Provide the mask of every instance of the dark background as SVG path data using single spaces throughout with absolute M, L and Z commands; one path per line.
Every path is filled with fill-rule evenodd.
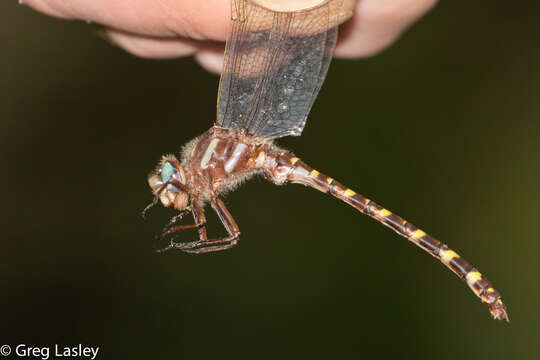
M 12 1 L 0 3 L 0 140 L 2 245 L 0 249 L 1 325 L 0 343 L 42 345 L 83 343 L 101 347 L 99 358 L 275 359 L 280 358 L 483 359 L 538 358 L 540 233 L 539 98 L 540 82 L 540 4 L 443 1 L 389 50 L 369 60 L 335 60 L 302 137 L 280 140 L 309 164 L 396 212 L 442 240 L 472 262 L 494 283 L 508 305 L 511 323 L 496 322 L 467 286 L 437 261 L 387 229 L 332 198 L 300 186 L 277 187 L 257 178 L 225 198 L 242 231 L 241 245 L 231 251 L 194 257 L 181 253 L 154 254 L 154 235 L 173 213 L 167 209 L 154 210 L 145 222 L 139 212 L 152 199 L 145 178 L 163 153 L 177 152 L 182 144 L 206 130 L 214 120 L 218 77 L 205 72 L 191 59 L 162 61 L 138 59 L 105 42 L 86 23 L 62 21 L 41 15 Z M 210 235 L 224 232 L 211 214 Z

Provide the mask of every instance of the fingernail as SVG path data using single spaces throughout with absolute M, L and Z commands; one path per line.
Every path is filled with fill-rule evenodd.
M 93 33 L 108 43 L 113 46 L 116 46 L 116 44 L 112 41 L 104 27 L 103 27 L 99 25 L 93 25 Z

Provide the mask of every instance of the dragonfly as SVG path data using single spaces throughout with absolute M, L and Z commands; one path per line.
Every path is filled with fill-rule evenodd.
M 230 249 L 238 244 L 240 233 L 238 225 L 220 197 L 255 175 L 260 175 L 276 185 L 301 184 L 331 195 L 393 230 L 437 259 L 466 282 L 475 295 L 486 304 L 493 318 L 509 321 L 506 307 L 499 293 L 479 270 L 447 246 L 411 223 L 337 181 L 310 167 L 291 152 L 280 148 L 274 141 L 280 137 L 301 135 L 313 103 L 324 81 L 336 42 L 339 24 L 352 15 L 350 5 L 355 0 L 322 0 L 319 4 L 298 10 L 286 8 L 294 2 L 281 1 L 283 8 L 271 8 L 277 0 L 231 0 L 231 24 L 226 43 L 223 68 L 218 91 L 217 120 L 209 130 L 186 144 L 178 156 L 166 154 L 147 178 L 154 196 L 153 201 L 144 211 L 159 203 L 179 211 L 164 227 L 158 238 L 170 237 L 167 247 L 157 251 L 180 250 L 187 253 L 199 254 Z M 209 203 L 223 224 L 228 236 L 211 239 L 207 236 L 204 206 Z M 189 229 L 197 229 L 198 241 L 178 241 L 179 233 Z M 190 212 L 194 218 L 193 224 L 179 225 L 180 220 Z

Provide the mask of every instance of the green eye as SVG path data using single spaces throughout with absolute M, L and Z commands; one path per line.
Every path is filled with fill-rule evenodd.
M 161 175 L 162 182 L 167 182 L 174 173 L 176 171 L 174 167 L 168 162 L 167 162 L 162 165 L 160 176 Z

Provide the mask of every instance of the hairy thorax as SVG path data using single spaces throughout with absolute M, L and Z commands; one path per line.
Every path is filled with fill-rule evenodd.
M 214 126 L 199 137 L 186 144 L 182 152 L 182 165 L 186 173 L 187 182 L 194 187 L 194 191 L 201 199 L 208 200 L 210 196 L 233 190 L 244 181 L 257 174 L 265 173 L 265 169 L 273 167 L 276 155 L 283 151 L 270 142 L 257 143 L 253 137 L 248 135 L 242 130 L 231 130 Z

